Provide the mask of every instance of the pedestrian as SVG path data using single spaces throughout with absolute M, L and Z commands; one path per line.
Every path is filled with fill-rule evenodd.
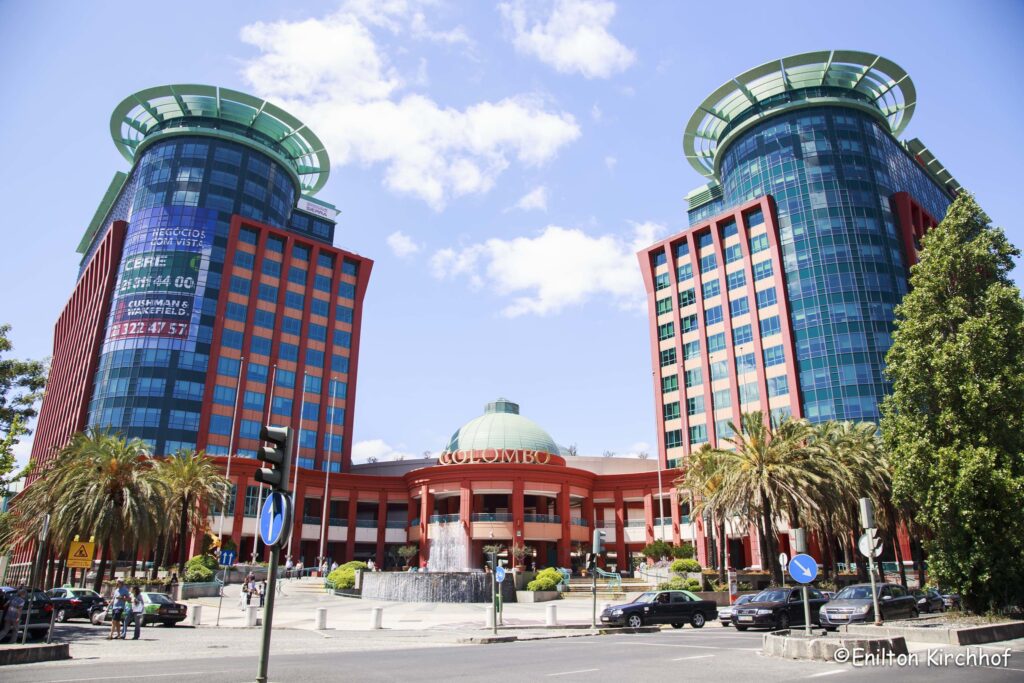
M 264 604 L 267 586 L 266 580 L 264 579 L 258 584 L 257 591 L 259 599 L 259 606 L 264 608 Z
M 246 605 L 246 588 L 249 580 L 246 576 L 240 585 L 239 602 L 239 608 L 241 611 L 245 611 Z
M 176 600 L 178 598 L 176 590 L 178 586 L 179 581 L 176 572 L 173 572 L 170 579 L 169 591 L 172 599 Z
M 140 588 L 137 586 L 133 586 L 132 591 L 129 610 L 126 610 L 126 613 L 134 624 L 134 631 L 133 640 L 138 640 L 140 636 L 141 627 L 143 623 L 145 606 L 142 597 Z M 127 618 L 124 623 L 124 633 L 127 634 L 128 622 Z
M 10 633 L 13 640 L 17 640 L 18 625 L 21 617 L 21 613 L 26 601 L 27 592 L 25 586 L 20 586 L 15 594 L 9 598 L 3 612 L 3 627 L 0 631 L 0 643 L 5 641 Z
M 113 592 L 112 617 L 111 629 L 108 635 L 107 639 L 116 639 L 121 637 L 121 630 L 123 614 L 127 602 L 128 592 L 124 585 L 124 578 L 118 578 L 115 583 L 115 587 Z
M 254 583 L 255 583 L 254 579 L 250 578 L 244 585 L 246 607 L 250 605 L 252 596 L 255 589 Z
M 293 562 L 290 556 L 287 559 L 285 569 L 285 576 L 289 578 L 291 577 L 293 568 L 294 567 Z
M 328 564 L 326 559 L 322 559 L 319 569 L 320 576 L 325 576 L 327 572 Z
M 369 558 L 367 562 L 367 567 L 366 567 L 368 571 L 375 571 L 375 563 L 373 559 L 374 558 Z
M 338 568 L 339 564 L 335 561 L 333 561 L 330 568 L 332 573 L 334 571 Z

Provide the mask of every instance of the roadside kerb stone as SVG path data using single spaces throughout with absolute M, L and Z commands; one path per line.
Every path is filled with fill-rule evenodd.
M 841 649 L 866 655 L 908 654 L 906 641 L 902 636 L 884 637 L 852 637 L 813 635 L 809 637 L 802 632 L 798 633 L 792 631 L 785 630 L 766 633 L 762 638 L 762 654 L 789 659 L 801 659 L 834 662 L 836 652 Z
M 960 627 L 949 627 L 933 626 L 929 627 L 907 626 L 899 626 L 849 625 L 842 628 L 852 635 L 891 637 L 898 636 L 912 642 L 946 644 L 956 646 L 983 644 L 1024 637 L 1024 622 L 1015 621 L 989 625 Z
M 0 665 L 10 665 L 70 659 L 69 643 L 53 643 L 51 644 L 37 644 L 21 646 L 0 647 Z

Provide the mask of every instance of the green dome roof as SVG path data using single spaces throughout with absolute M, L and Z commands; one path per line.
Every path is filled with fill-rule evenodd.
M 519 405 L 504 398 L 499 399 L 486 405 L 485 414 L 468 422 L 453 434 L 446 448 L 447 451 L 470 451 L 491 449 L 534 450 L 559 455 L 559 448 L 549 434 L 533 421 L 519 415 Z

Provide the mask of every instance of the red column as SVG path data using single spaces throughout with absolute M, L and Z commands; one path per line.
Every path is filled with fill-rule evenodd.
M 346 556 L 348 562 L 354 560 L 354 552 L 356 529 L 356 524 L 358 495 L 355 490 L 350 490 L 348 494 L 348 526 L 346 548 Z
M 767 571 L 771 569 L 767 559 L 761 558 L 757 527 L 751 523 L 748 529 L 747 539 L 749 537 L 750 545 L 751 565 L 759 565 L 761 569 Z
M 570 489 L 568 484 L 563 483 L 561 489 L 558 499 L 558 507 L 561 524 L 561 537 L 558 543 L 558 561 L 560 566 L 567 568 L 571 566 L 571 529 L 570 506 Z
M 709 556 L 706 531 L 704 525 L 703 520 L 700 516 L 694 517 L 691 513 L 691 521 L 696 525 L 697 535 L 697 558 L 702 567 L 709 567 Z
M 643 502 L 644 508 L 646 542 L 651 543 L 654 539 L 654 522 L 653 499 L 651 491 L 644 492 Z
M 582 516 L 591 532 L 596 528 L 595 519 L 595 508 L 592 496 L 594 492 L 590 491 L 588 496 L 583 499 L 582 504 Z
M 469 480 L 463 480 L 460 484 L 459 513 L 459 520 L 468 538 L 471 538 L 471 524 L 472 494 L 471 485 Z M 469 567 L 473 566 L 472 559 L 472 551 L 471 544 L 467 544 L 467 554 L 465 566 Z M 514 557 L 509 553 L 514 567 L 515 562 Z
M 524 530 L 524 484 L 523 480 L 518 478 L 513 481 L 513 485 L 511 505 L 513 518 L 513 543 L 525 543 Z
M 432 496 L 427 485 L 425 484 L 421 486 L 420 497 L 420 550 L 419 554 L 421 567 L 426 567 L 429 555 L 429 540 L 428 536 L 429 518 L 433 508 L 433 503 Z
M 615 519 L 616 541 L 617 569 L 619 572 L 631 570 L 626 555 L 626 547 L 624 530 L 625 526 L 625 512 L 622 490 L 615 490 Z
M 672 487 L 670 494 L 670 511 L 672 523 L 672 543 L 676 545 L 681 545 L 680 517 L 679 512 L 679 496 L 678 489 Z
M 387 495 L 386 491 L 380 491 L 379 496 L 377 521 L 378 519 L 377 530 L 376 559 L 375 561 L 378 567 L 383 568 L 385 557 L 385 539 L 387 524 Z

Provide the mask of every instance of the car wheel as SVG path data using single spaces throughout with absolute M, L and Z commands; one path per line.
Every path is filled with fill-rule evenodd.
M 782 613 L 778 618 L 776 622 L 776 630 L 784 630 L 789 629 L 790 625 L 790 620 L 788 614 Z
M 643 620 L 641 616 L 637 614 L 631 614 L 626 621 L 626 625 L 630 628 L 640 628 L 643 624 Z
M 702 612 L 697 612 L 692 615 L 691 620 L 691 626 L 698 629 L 702 628 L 705 624 L 705 617 Z
M 681 629 L 684 625 L 684 623 L 680 622 L 675 622 L 671 624 L 672 628 L 677 629 Z
M 747 630 L 749 628 L 746 626 L 741 626 L 737 625 L 736 628 L 737 631 L 743 632 Z
M 731 622 L 721 622 L 722 626 L 724 627 L 728 627 L 732 626 Z
M 920 614 L 918 609 L 915 607 L 911 610 L 910 614 L 910 618 L 914 619 L 918 618 Z
M 168 621 L 163 621 L 164 626 L 169 627 L 173 627 L 175 626 L 177 622 L 172 620 Z
M 67 610 L 63 609 L 59 609 L 56 615 L 56 620 L 61 623 L 66 623 L 68 620 Z

